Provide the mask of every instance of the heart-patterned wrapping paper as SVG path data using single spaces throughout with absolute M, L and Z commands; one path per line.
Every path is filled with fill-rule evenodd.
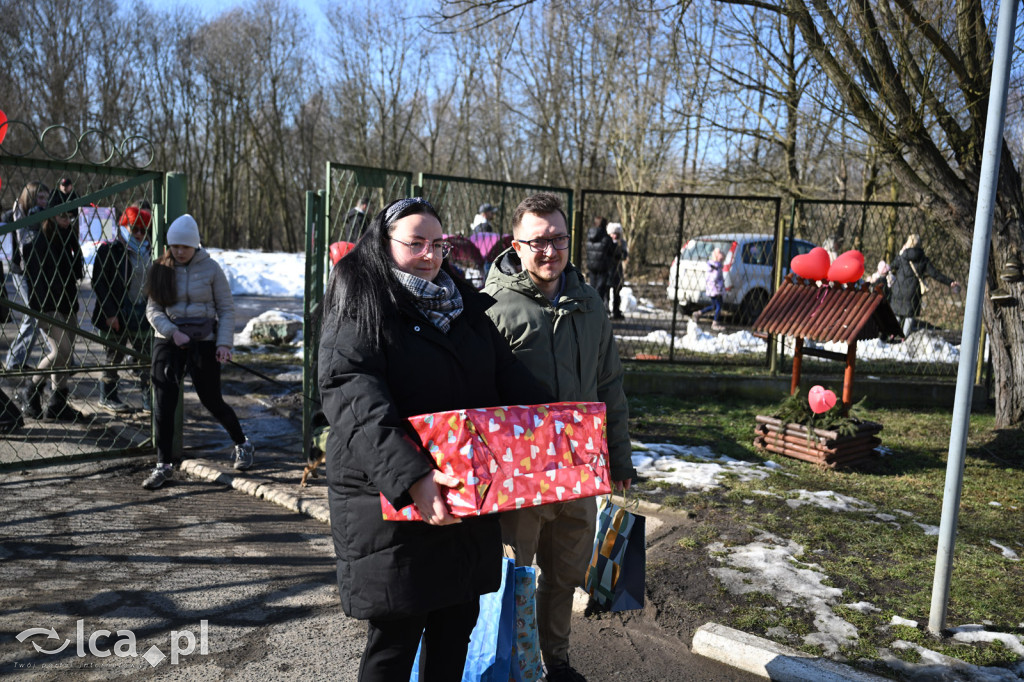
M 563 402 L 545 405 L 509 406 L 456 410 L 409 417 L 410 422 L 440 470 L 461 480 L 459 487 L 447 488 L 446 500 L 452 515 L 462 517 L 493 513 L 606 494 L 611 491 L 605 405 L 601 402 Z M 387 520 L 423 520 L 413 504 L 397 510 L 381 495 L 382 517 Z

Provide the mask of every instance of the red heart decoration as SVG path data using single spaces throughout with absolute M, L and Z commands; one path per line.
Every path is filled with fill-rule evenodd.
M 831 409 L 837 403 L 837 397 L 833 391 L 825 389 L 819 385 L 815 385 L 810 390 L 808 394 L 808 402 L 811 409 L 815 414 L 821 414 Z
M 812 280 L 825 280 L 828 273 L 831 259 L 827 251 L 821 247 L 815 247 L 809 253 L 795 256 L 791 261 L 790 267 L 793 272 L 800 277 Z
M 864 273 L 864 257 L 862 253 L 856 250 L 852 250 L 839 255 L 832 263 L 828 270 L 827 277 L 830 281 L 841 283 L 852 283 L 858 281 Z
M 1 145 L 7 133 L 8 127 L 8 120 L 5 113 L 0 109 L 0 143 Z
M 341 241 L 330 244 L 330 256 L 332 265 L 335 265 L 356 246 L 354 243 L 345 241 Z

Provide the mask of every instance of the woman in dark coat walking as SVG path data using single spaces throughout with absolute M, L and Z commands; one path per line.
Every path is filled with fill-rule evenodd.
M 949 285 L 955 294 L 959 291 L 959 284 L 951 278 L 938 271 L 925 254 L 918 234 L 910 234 L 900 253 L 892 263 L 890 272 L 893 279 L 891 288 L 890 303 L 893 311 L 902 323 L 904 335 L 909 335 L 916 327 L 916 318 L 920 316 L 923 291 L 926 277 L 933 279 L 944 285 Z
M 460 519 L 451 516 L 444 502 L 444 488 L 459 482 L 438 470 L 406 419 L 413 415 L 453 409 L 545 402 L 551 399 L 517 360 L 484 311 L 493 301 L 456 277 L 441 260 L 449 252 L 436 211 L 423 199 L 405 199 L 390 204 L 373 219 L 363 239 L 333 270 L 325 304 L 326 316 L 320 343 L 319 382 L 324 411 L 331 425 L 326 454 L 331 520 L 342 606 L 347 615 L 369 621 L 367 642 L 358 674 L 361 682 L 408 679 L 421 635 L 423 639 L 424 680 L 460 680 L 470 635 L 478 614 L 478 597 L 499 587 L 502 551 L 498 521 L 494 515 Z M 414 503 L 426 522 L 382 520 L 380 492 L 397 508 Z
M 76 334 L 76 314 L 79 310 L 78 297 L 78 284 L 83 276 L 84 261 L 76 230 L 72 228 L 73 216 L 69 213 L 61 213 L 42 222 L 39 235 L 32 242 L 25 257 L 25 277 L 28 283 L 29 305 L 32 309 L 47 314 L 59 322 L 39 321 L 39 327 L 52 349 L 38 364 L 38 370 L 65 369 L 71 365 Z M 44 412 L 41 402 L 46 373 L 33 376 L 19 394 L 22 400 L 22 410 L 26 417 L 73 422 L 82 415 L 69 404 L 69 374 L 56 372 L 49 375 L 52 391 Z

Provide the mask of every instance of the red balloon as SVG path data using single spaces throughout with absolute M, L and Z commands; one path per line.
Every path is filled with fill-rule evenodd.
M 828 273 L 831 259 L 827 251 L 821 247 L 815 247 L 809 253 L 795 256 L 791 261 L 790 267 L 793 272 L 800 277 L 812 280 L 825 280 Z
M 332 265 L 335 265 L 356 246 L 354 243 L 345 241 L 341 241 L 330 244 L 330 256 Z
M 815 414 L 821 414 L 831 409 L 837 403 L 837 397 L 833 391 L 825 389 L 819 385 L 815 385 L 810 390 L 808 394 L 808 402 L 811 409 Z
M 1 145 L 7 133 L 8 128 L 7 124 L 8 120 L 5 113 L 0 109 L 0 143 Z
M 864 257 L 862 253 L 856 250 L 851 250 L 842 254 L 837 257 L 828 270 L 827 277 L 830 281 L 841 283 L 852 283 L 858 281 L 864 273 Z

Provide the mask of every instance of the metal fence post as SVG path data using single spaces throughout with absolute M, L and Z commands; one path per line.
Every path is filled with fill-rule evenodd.
M 183 173 L 167 173 L 166 178 L 166 185 L 165 224 L 158 237 L 159 242 L 158 247 L 166 246 L 166 229 L 174 220 L 187 212 L 187 176 Z M 183 398 L 184 392 L 179 390 L 178 401 L 175 413 L 173 441 L 172 449 L 175 459 L 180 461 L 183 453 Z
M 312 419 L 315 408 L 310 397 L 315 395 L 316 382 L 315 369 L 315 355 L 318 347 L 319 325 L 313 321 L 322 317 L 323 288 L 320 283 L 324 281 L 322 271 L 324 264 L 317 256 L 320 230 L 323 197 L 312 191 L 307 191 L 305 197 L 306 235 L 305 246 L 306 250 L 305 279 L 306 284 L 303 326 L 304 349 L 303 368 L 303 428 L 303 452 L 309 452 L 312 436 Z

